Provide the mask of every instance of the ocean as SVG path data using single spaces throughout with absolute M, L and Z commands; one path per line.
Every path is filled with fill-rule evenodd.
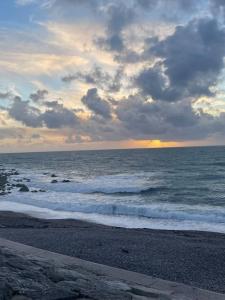
M 15 168 L 20 174 L 10 178 L 11 183 L 23 182 L 29 187 L 30 192 L 21 192 L 15 187 L 10 194 L 0 197 L 0 210 L 9 210 L 27 213 L 31 215 L 46 218 L 74 218 L 108 225 L 131 228 L 145 228 L 179 230 L 195 230 L 221 232 L 225 233 L 225 147 L 195 147 L 187 148 L 147 149 L 58 152 L 37 153 L 0 154 L 0 166 L 7 169 Z

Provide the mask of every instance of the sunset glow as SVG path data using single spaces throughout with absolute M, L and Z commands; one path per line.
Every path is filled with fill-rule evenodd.
M 97 149 L 141 147 L 146 148 L 210 145 L 220 145 L 225 143 L 225 105 L 224 80 L 225 34 L 223 6 L 215 1 L 153 1 L 131 0 L 126 1 L 114 0 L 85 1 L 55 0 L 10 0 L 0 2 L 1 17 L 0 30 L 0 103 L 0 151 L 29 151 Z

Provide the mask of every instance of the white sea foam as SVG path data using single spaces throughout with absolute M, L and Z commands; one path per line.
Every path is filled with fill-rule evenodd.
M 60 219 L 71 218 L 93 222 L 110 226 L 129 228 L 146 228 L 153 229 L 176 230 L 194 230 L 205 231 L 218 232 L 225 233 L 225 228 L 224 224 L 211 222 L 211 223 L 195 221 L 191 221 L 187 220 L 182 222 L 182 223 L 177 220 L 157 219 L 149 219 L 137 217 L 121 216 L 115 216 L 96 214 L 97 213 L 88 214 L 77 212 L 59 211 L 19 203 L 10 201 L 0 201 L 0 210 L 19 212 L 25 213 L 32 216 L 44 218 L 49 219 Z
M 170 224 L 174 222 L 179 223 L 182 229 L 184 222 L 189 222 L 198 224 L 202 222 L 206 224 L 217 223 L 219 227 L 224 227 L 225 231 L 225 207 L 224 209 L 220 207 L 205 205 L 194 205 L 167 203 L 136 204 L 131 202 L 117 203 L 119 202 L 112 203 L 102 202 L 101 199 L 91 201 L 88 194 L 85 199 L 84 194 L 78 194 L 73 198 L 71 198 L 71 193 L 63 193 L 51 192 L 30 194 L 32 193 L 21 193 L 17 192 L 12 195 L 3 196 L 8 203 L 12 202 L 24 205 L 29 205 L 38 209 L 45 209 L 57 212 L 70 213 L 79 214 L 77 213 L 85 214 L 86 219 L 92 219 L 94 214 L 111 220 L 120 218 L 128 218 L 128 220 L 135 219 L 141 220 L 150 224 L 155 223 L 153 220 L 159 220 L 165 224 Z M 125 224 L 125 219 L 124 219 L 123 224 Z
M 146 191 L 152 188 L 153 189 L 159 186 L 160 184 L 159 180 L 155 180 L 151 177 L 153 173 L 147 172 L 149 173 L 123 174 L 109 175 L 103 176 L 99 176 L 91 178 L 82 178 L 75 176 L 71 179 L 70 177 L 71 182 L 63 183 L 62 180 L 67 179 L 66 175 L 62 174 L 55 178 L 51 178 L 50 174 L 46 175 L 42 174 L 34 174 L 28 171 L 24 171 L 18 176 L 12 176 L 12 181 L 20 179 L 27 178 L 31 179 L 31 182 L 26 184 L 31 188 L 39 188 L 51 191 L 63 192 L 80 193 L 88 194 L 89 193 L 103 193 L 107 194 L 120 193 L 138 193 Z M 56 185 L 50 182 L 54 179 L 58 181 Z

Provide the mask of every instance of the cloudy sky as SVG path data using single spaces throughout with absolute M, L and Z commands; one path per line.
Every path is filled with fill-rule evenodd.
M 61 0 L 9 0 L 0 2 L 0 152 L 88 149 L 144 147 L 157 147 L 225 144 L 225 4 L 225 0 Z

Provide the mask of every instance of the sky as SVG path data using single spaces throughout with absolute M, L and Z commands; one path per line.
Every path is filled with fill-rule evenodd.
M 225 145 L 225 0 L 53 0 L 8 0 L 0 2 L 0 152 L 48 151 L 67 150 L 129 148 L 174 147 L 212 145 Z

